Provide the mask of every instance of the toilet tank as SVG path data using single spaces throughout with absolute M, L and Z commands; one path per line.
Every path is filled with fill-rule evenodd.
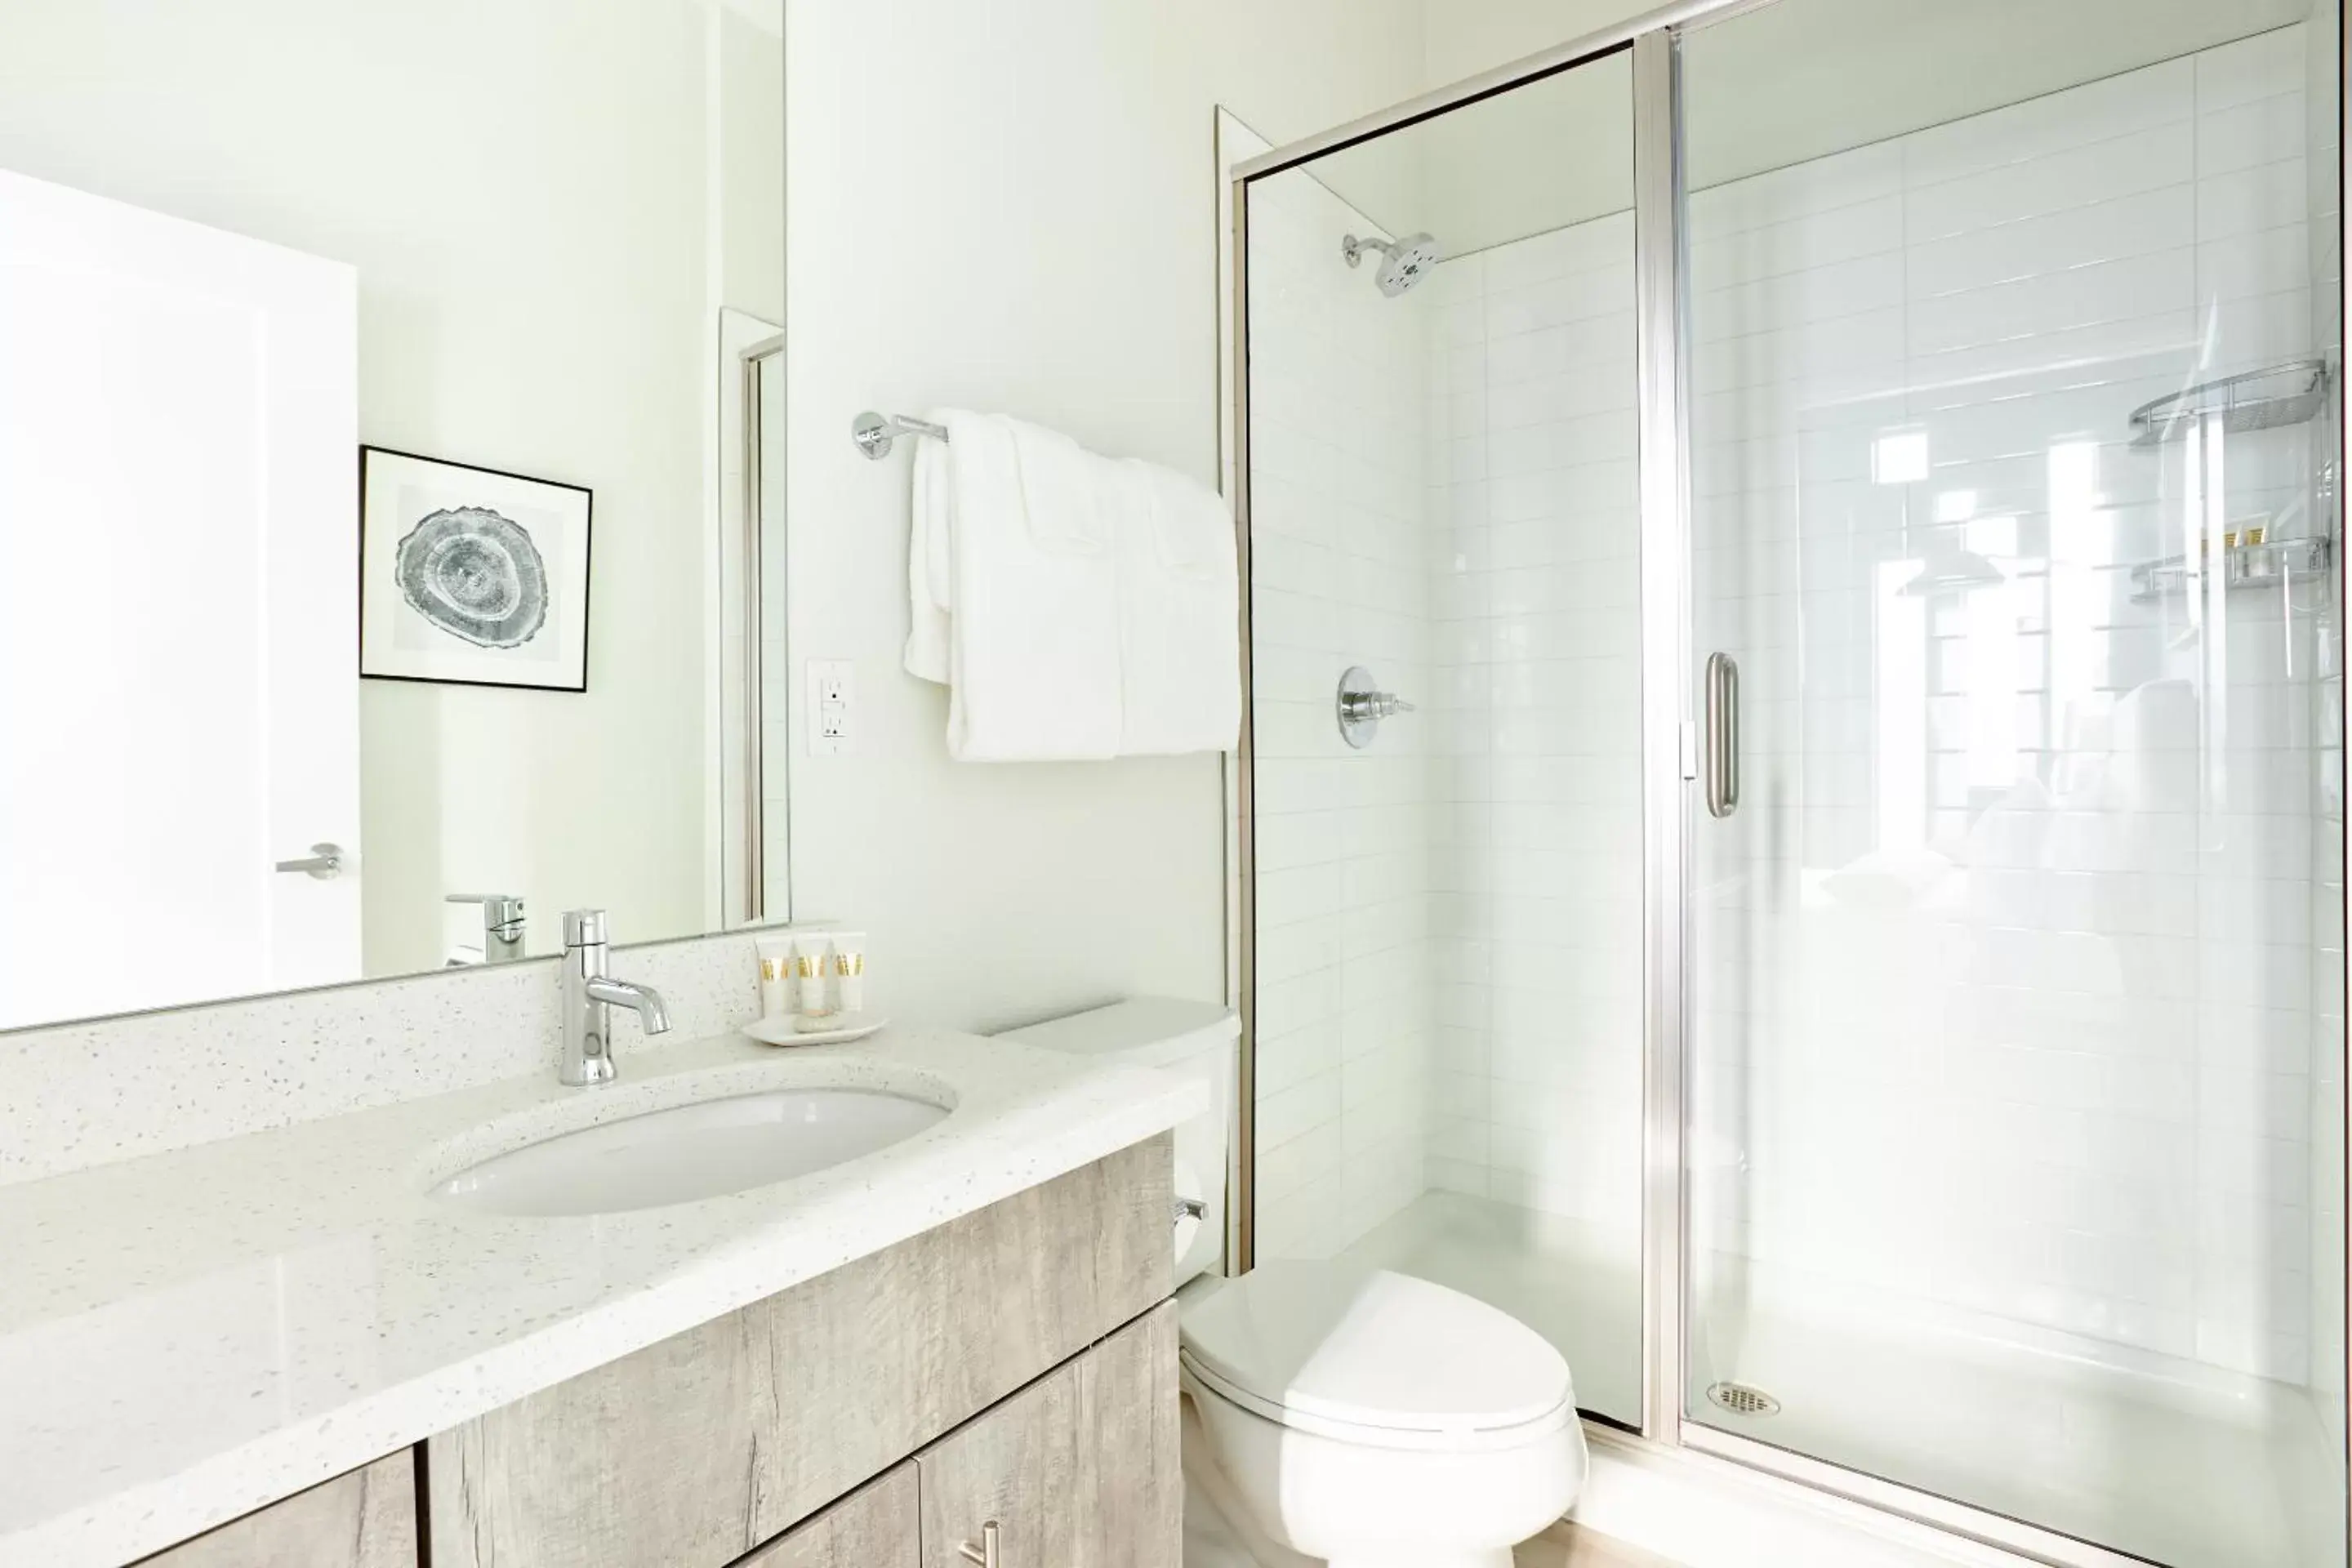
M 1136 998 L 1005 1032 L 997 1037 L 1037 1047 L 1158 1068 L 1197 1079 L 1210 1088 L 1210 1110 L 1174 1129 L 1175 1192 L 1179 1198 L 1197 1198 L 1203 1205 L 1203 1221 L 1181 1220 L 1175 1226 L 1175 1283 L 1181 1285 L 1219 1266 L 1226 1235 L 1227 1173 L 1237 1070 L 1238 1019 L 1223 1005 L 1161 998 Z

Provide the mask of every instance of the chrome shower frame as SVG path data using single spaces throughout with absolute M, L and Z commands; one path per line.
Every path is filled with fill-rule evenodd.
M 1248 185 L 1253 182 L 1624 50 L 1632 53 L 1639 449 L 1644 934 L 1643 1323 L 1643 1416 L 1637 1436 L 1591 1424 L 1596 1444 L 1701 1468 L 1923 1546 L 1973 1542 L 1988 1562 L 2056 1563 L 2061 1568 L 2146 1568 L 2144 1561 L 1976 1507 L 1704 1425 L 1688 1417 L 1685 1156 L 1690 836 L 1699 802 L 1702 703 L 1694 685 L 1690 608 L 1686 302 L 1678 47 L 1684 29 L 1770 7 L 1779 0 L 1681 0 L 1232 166 L 1229 190 L 1234 426 L 1230 458 L 1243 577 L 1244 727 L 1233 792 L 1239 840 L 1233 915 L 1238 926 L 1234 985 L 1243 1016 L 1237 1132 L 1234 1272 L 1255 1263 L 1255 928 L 1249 493 Z M 2341 550 L 2329 568 L 2340 598 L 2350 586 Z

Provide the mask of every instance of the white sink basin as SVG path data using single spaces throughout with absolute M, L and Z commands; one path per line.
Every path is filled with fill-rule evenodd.
M 693 1102 L 555 1136 L 473 1165 L 431 1189 L 438 1197 L 499 1215 L 545 1216 L 607 1214 L 664 1205 L 745 1191 L 835 1165 L 911 1137 L 945 1119 L 947 1109 L 910 1096 L 864 1089 L 814 1088 L 772 1090 Z

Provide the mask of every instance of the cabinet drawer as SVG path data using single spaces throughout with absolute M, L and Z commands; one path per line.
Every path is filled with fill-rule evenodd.
M 963 1547 L 983 1557 L 988 1524 L 996 1525 L 995 1568 L 1179 1568 L 1181 1557 L 1176 1306 L 1169 1301 L 998 1406 L 975 1418 L 920 1454 L 922 1568 L 974 1568 Z
M 419 1568 L 415 1452 L 404 1449 L 230 1522 L 142 1561 L 136 1568 Z
M 1165 1133 L 435 1436 L 426 1444 L 433 1568 L 720 1568 L 785 1531 L 1167 1297 L 1171 1288 L 1170 1139 Z
M 920 1524 L 917 1467 L 909 1460 L 764 1547 L 741 1559 L 733 1568 L 919 1568 L 921 1558 L 919 1535 Z

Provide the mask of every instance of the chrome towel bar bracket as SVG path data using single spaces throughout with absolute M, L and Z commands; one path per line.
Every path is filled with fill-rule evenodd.
M 869 459 L 878 461 L 889 454 L 898 437 L 911 435 L 928 437 L 945 442 L 950 438 L 946 426 L 909 417 L 882 415 L 870 410 L 859 414 L 853 422 L 853 438 L 859 450 Z

